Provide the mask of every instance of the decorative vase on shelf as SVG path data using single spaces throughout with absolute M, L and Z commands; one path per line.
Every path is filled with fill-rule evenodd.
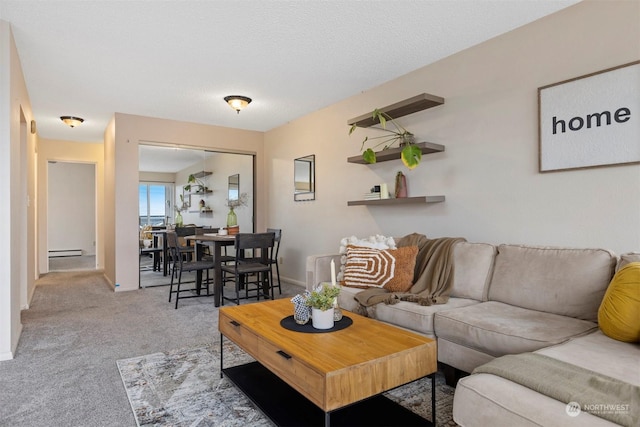
M 332 308 L 328 309 L 324 311 L 316 308 L 312 308 L 312 325 L 315 329 L 319 329 L 324 330 L 333 328 L 334 324 L 334 309 Z
M 235 212 L 233 207 L 230 207 L 230 210 L 227 216 L 227 227 L 232 227 L 237 225 L 237 216 Z
M 175 223 L 176 227 L 182 227 L 183 225 L 183 218 L 180 211 L 179 210 L 176 214 L 175 219 Z
M 406 178 L 404 174 L 400 171 L 399 171 L 396 176 L 395 185 L 395 197 L 398 198 L 405 198 L 408 196 Z

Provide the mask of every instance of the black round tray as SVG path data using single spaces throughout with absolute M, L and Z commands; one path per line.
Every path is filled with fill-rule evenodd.
M 283 318 L 280 323 L 282 327 L 286 329 L 298 332 L 309 333 L 325 333 L 329 332 L 338 331 L 346 328 L 351 325 L 353 321 L 350 317 L 343 315 L 342 319 L 334 323 L 334 327 L 329 329 L 317 329 L 313 327 L 311 319 L 310 318 L 309 322 L 303 325 L 297 324 L 294 319 L 293 315 Z

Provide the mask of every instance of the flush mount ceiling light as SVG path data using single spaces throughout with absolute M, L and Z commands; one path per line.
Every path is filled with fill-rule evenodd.
M 246 107 L 250 103 L 252 102 L 252 99 L 248 97 L 236 95 L 227 96 L 223 99 L 239 114 L 240 110 Z
M 84 119 L 78 117 L 68 116 L 61 116 L 60 119 L 66 124 L 72 128 L 78 126 L 84 122 Z

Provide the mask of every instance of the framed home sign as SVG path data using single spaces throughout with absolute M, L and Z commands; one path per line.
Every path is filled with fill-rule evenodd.
M 556 171 L 640 162 L 640 60 L 627 64 L 538 88 L 539 116 L 539 162 L 540 172 Z

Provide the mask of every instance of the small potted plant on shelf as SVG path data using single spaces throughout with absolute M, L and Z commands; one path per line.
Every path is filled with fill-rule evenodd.
M 306 304 L 312 308 L 312 324 L 315 329 L 331 329 L 334 325 L 334 302 L 340 292 L 340 288 L 327 283 L 326 283 L 315 288 L 306 299 Z
M 396 122 L 393 118 L 386 113 L 376 108 L 372 114 L 373 119 L 379 122 L 382 130 L 386 132 L 384 135 L 370 138 L 367 136 L 362 140 L 361 151 L 363 151 L 363 158 L 365 162 L 371 164 L 376 163 L 376 152 L 373 150 L 381 146 L 381 150 L 392 148 L 396 145 L 402 149 L 401 158 L 406 167 L 410 169 L 417 167 L 421 160 L 422 153 L 420 148 L 416 145 L 414 135 Z M 374 145 L 365 149 L 365 144 L 369 141 L 377 140 Z M 357 129 L 357 124 L 353 124 L 349 131 L 349 136 Z M 387 122 L 391 122 L 395 128 L 389 130 L 387 127 Z

